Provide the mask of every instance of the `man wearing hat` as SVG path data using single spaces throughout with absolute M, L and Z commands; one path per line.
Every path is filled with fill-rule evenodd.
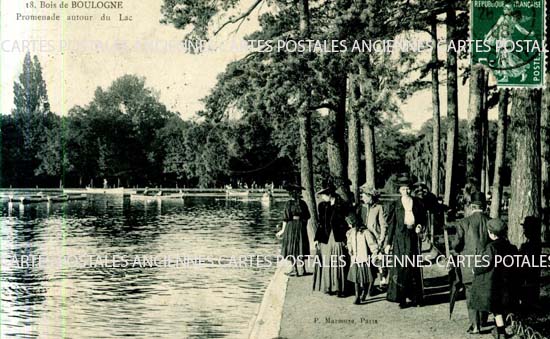
M 382 249 L 385 241 L 387 230 L 387 225 L 386 218 L 384 214 L 383 206 L 379 202 L 380 196 L 380 192 L 365 183 L 365 184 L 360 187 L 361 197 L 361 204 L 358 209 L 357 214 L 361 216 L 361 220 L 362 222 L 374 237 L 378 248 Z M 382 287 L 387 284 L 385 271 L 381 269 L 380 276 L 380 286 Z
M 450 247 L 458 254 L 465 256 L 471 256 L 471 258 L 484 250 L 488 242 L 487 224 L 490 219 L 488 215 L 484 212 L 485 206 L 485 200 L 482 192 L 474 191 L 471 196 L 468 208 L 469 215 L 462 219 L 445 227 L 450 228 L 456 228 L 456 236 Z M 472 265 L 468 265 L 468 260 L 466 260 L 464 265 L 461 265 L 462 281 L 465 287 L 466 297 L 467 301 L 471 298 L 473 277 L 472 268 L 474 262 L 472 259 Z M 486 319 L 486 315 L 479 312 L 473 309 L 468 306 L 470 325 L 467 332 L 471 334 L 475 334 L 479 333 L 482 323 Z
M 404 174 L 398 180 L 399 192 L 401 196 L 389 206 L 387 215 L 388 229 L 385 244 L 385 251 L 388 255 L 393 248 L 393 255 L 400 258 L 407 257 L 412 260 L 420 253 L 418 238 L 418 234 L 425 222 L 425 213 L 423 209 L 422 204 L 419 200 L 411 196 L 411 182 L 408 175 Z M 393 265 L 390 271 L 387 298 L 390 301 L 399 302 L 400 309 L 412 305 L 420 306 L 423 299 L 421 268 L 415 265 Z M 411 304 L 407 304 L 407 299 L 411 299 Z
M 499 218 L 488 220 L 487 224 L 488 236 L 491 240 L 479 254 L 488 261 L 490 265 L 480 265 L 476 266 L 471 270 L 474 275 L 470 297 L 468 301 L 468 308 L 474 309 L 480 312 L 493 314 L 496 326 L 493 330 L 493 336 L 498 339 L 504 339 L 509 337 L 505 331 L 505 319 L 507 314 L 513 312 L 516 306 L 516 293 L 518 289 L 517 282 L 517 264 L 509 266 L 496 263 L 495 258 L 499 256 L 502 258 L 509 256 L 515 256 L 518 249 L 507 240 L 507 225 Z

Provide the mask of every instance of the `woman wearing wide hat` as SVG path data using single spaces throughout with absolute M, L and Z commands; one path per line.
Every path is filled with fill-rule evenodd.
M 322 201 L 318 204 L 319 220 L 319 224 L 315 234 L 315 246 L 319 249 L 321 256 L 321 267 L 315 265 L 314 282 L 314 289 L 317 288 L 328 294 L 332 294 L 337 293 L 341 298 L 346 291 L 347 257 L 345 249 L 346 239 L 346 233 L 349 228 L 345 219 L 347 208 L 341 198 L 336 192 L 335 186 L 328 182 L 317 194 Z
M 420 254 L 418 235 L 424 222 L 425 214 L 421 203 L 418 199 L 411 197 L 411 181 L 407 175 L 401 175 L 398 182 L 400 197 L 389 206 L 388 213 L 388 231 L 385 243 L 385 252 L 388 253 L 392 252 L 394 258 L 403 261 L 407 258 L 416 262 L 413 257 Z M 387 297 L 388 301 L 398 302 L 401 308 L 408 306 L 407 299 L 411 299 L 412 305 L 421 305 L 423 297 L 421 268 L 408 264 L 401 265 L 394 260 L 389 276 L 389 283 Z
M 277 233 L 277 237 L 282 239 L 282 244 L 281 255 L 291 261 L 292 265 L 292 270 L 286 274 L 299 276 L 305 274 L 307 269 L 302 265 L 298 265 L 298 262 L 304 262 L 310 253 L 308 236 L 307 231 L 307 224 L 310 217 L 310 213 L 307 205 L 305 201 L 301 199 L 301 192 L 304 188 L 295 184 L 288 184 L 284 187 L 289 193 L 291 198 L 286 204 L 284 211 L 282 230 Z

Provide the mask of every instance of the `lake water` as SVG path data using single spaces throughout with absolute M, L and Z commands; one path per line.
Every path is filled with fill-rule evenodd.
M 16 203 L 11 210 L 5 202 L 2 208 L 0 254 L 4 260 L 0 280 L 2 295 L 0 315 L 1 337 L 34 338 L 120 338 L 124 337 L 149 338 L 243 338 L 247 336 L 249 323 L 255 314 L 275 267 L 249 267 L 243 268 L 213 267 L 140 267 L 132 264 L 135 256 L 200 256 L 227 257 L 245 255 L 273 255 L 279 253 L 279 246 L 275 236 L 275 225 L 281 222 L 282 203 L 273 203 L 269 206 L 254 202 L 225 201 L 212 198 L 187 198 L 183 201 L 143 202 L 131 202 L 128 198 L 93 195 L 88 200 L 62 203 L 26 205 L 22 210 Z M 103 267 L 96 261 L 97 267 L 60 267 L 48 263 L 29 268 L 16 267 L 10 258 L 19 258 L 23 255 L 43 256 L 49 258 L 86 258 L 89 254 L 130 259 L 128 267 Z

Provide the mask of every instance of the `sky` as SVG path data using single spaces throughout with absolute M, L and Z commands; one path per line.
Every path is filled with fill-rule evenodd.
M 227 50 L 198 55 L 185 53 L 180 48 L 184 32 L 160 23 L 161 16 L 160 11 L 162 0 L 122 0 L 123 8 L 106 10 L 26 8 L 26 1 L 1 1 L 1 42 L 0 73 L 1 83 L 0 92 L 2 113 L 7 114 L 13 109 L 13 84 L 21 72 L 23 58 L 27 50 L 39 57 L 48 91 L 51 110 L 62 115 L 76 105 L 85 106 L 90 102 L 97 87 L 107 88 L 115 79 L 125 74 L 135 74 L 146 78 L 146 85 L 158 91 L 161 101 L 171 110 L 179 112 L 183 119 L 192 119 L 203 106 L 200 99 L 207 95 L 216 83 L 216 78 L 230 62 L 242 57 L 245 53 L 241 51 L 233 52 Z M 401 106 L 404 120 L 411 124 L 412 129 L 418 129 L 432 114 L 430 90 L 417 93 Z M 236 26 L 227 26 L 218 39 L 223 40 L 236 40 L 258 27 L 254 14 L 235 32 Z M 17 20 L 18 14 L 25 15 L 59 14 L 63 20 L 54 22 Z M 459 117 L 466 118 L 468 85 L 459 87 Z M 93 21 L 66 21 L 66 15 L 94 15 Z M 442 115 L 446 115 L 446 89 L 442 85 L 440 91 Z M 111 16 L 111 21 L 98 20 L 104 14 Z M 120 14 L 124 17 L 132 17 L 132 21 L 119 21 Z M 238 11 L 246 8 L 249 0 L 245 0 Z M 59 4 L 62 0 L 52 0 L 52 4 Z M 259 8 L 260 13 L 269 9 Z M 218 25 L 225 21 L 220 17 Z M 34 1 L 36 7 L 41 1 Z M 153 42 L 156 47 L 151 49 Z

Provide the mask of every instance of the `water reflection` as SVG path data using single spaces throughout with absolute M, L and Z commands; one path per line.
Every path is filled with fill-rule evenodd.
M 83 268 L 69 267 L 70 261 L 57 265 L 50 263 L 44 267 L 15 267 L 3 261 L 0 277 L 2 296 L 1 329 L 2 337 L 17 337 L 118 338 L 126 336 L 145 338 L 241 338 L 246 336 L 249 322 L 254 313 L 274 268 L 182 267 L 131 267 L 135 256 L 209 256 L 272 255 L 278 253 L 278 245 L 274 236 L 275 226 L 280 220 L 282 203 L 263 205 L 258 202 L 244 202 L 199 198 L 186 198 L 186 200 L 139 202 L 119 197 L 106 197 L 97 195 L 85 201 L 17 206 L 6 203 L 2 206 L 0 255 L 4 258 L 31 256 L 79 258 L 94 254 L 96 266 Z M 106 259 L 114 256 L 127 259 L 130 263 L 125 267 L 111 267 Z

